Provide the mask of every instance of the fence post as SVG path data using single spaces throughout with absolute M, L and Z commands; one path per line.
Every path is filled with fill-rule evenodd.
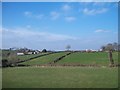
M 109 53 L 109 56 L 110 66 L 113 66 L 114 64 L 113 56 L 112 55 L 112 51 L 110 49 L 108 53 Z

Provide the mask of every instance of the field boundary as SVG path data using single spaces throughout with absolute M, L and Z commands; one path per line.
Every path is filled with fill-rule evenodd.
M 37 65 L 22 65 L 22 64 L 19 66 L 19 65 L 16 67 L 116 67 L 120 67 L 120 64 L 116 64 L 111 66 L 112 65 L 106 65 L 102 66 L 104 65 L 91 64 L 47 64 L 39 65 L 41 64 Z
M 73 53 L 74 52 L 70 52 L 66 54 L 59 57 L 55 59 L 51 62 L 48 64 L 52 64 L 57 62 L 61 60 L 65 57 Z
M 37 58 L 48 55 L 53 54 L 58 52 L 51 52 L 53 53 L 44 54 L 33 57 L 32 57 L 28 59 L 16 62 L 16 63 L 20 63 L 32 60 L 33 59 Z

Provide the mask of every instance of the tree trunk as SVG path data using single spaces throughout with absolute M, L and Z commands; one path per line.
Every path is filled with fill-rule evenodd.
M 110 49 L 109 53 L 109 57 L 110 65 L 114 65 L 114 61 L 112 55 L 112 51 Z

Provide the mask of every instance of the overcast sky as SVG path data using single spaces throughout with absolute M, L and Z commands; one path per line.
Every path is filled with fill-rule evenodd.
M 88 2 L 84 3 L 80 2 L 77 3 L 73 2 L 72 3 L 68 2 L 35 2 L 37 3 L 29 2 L 24 2 L 12 3 L 4 2 L 2 5 L 2 10 L 3 28 L 0 32 L 1 33 L 2 31 L 3 36 L 2 41 L 3 39 L 3 48 L 18 47 L 25 47 L 33 49 L 38 49 L 42 50 L 44 48 L 51 50 L 65 50 L 66 45 L 71 45 L 71 50 L 90 49 L 98 49 L 103 45 L 110 43 L 117 42 L 118 38 L 118 8 L 117 3 L 109 2 L 110 3 L 91 2 L 93 3 Z

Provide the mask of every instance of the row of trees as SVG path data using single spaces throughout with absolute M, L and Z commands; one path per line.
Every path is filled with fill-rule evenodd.
M 115 42 L 113 43 L 108 43 L 108 44 L 101 47 L 102 51 L 110 51 L 108 50 L 115 51 L 120 51 L 120 44 L 119 44 Z

